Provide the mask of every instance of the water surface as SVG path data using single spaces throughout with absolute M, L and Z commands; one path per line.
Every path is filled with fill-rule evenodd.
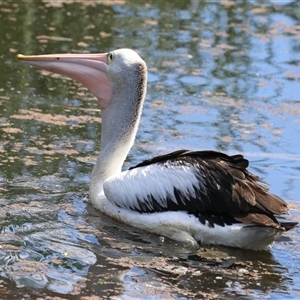
M 146 60 L 149 70 L 148 93 L 136 142 L 127 159 L 124 168 L 155 155 L 182 148 L 195 149 L 213 149 L 232 154 L 241 153 L 251 160 L 250 169 L 269 183 L 272 191 L 287 201 L 291 208 L 290 220 L 299 221 L 300 189 L 300 82 L 300 6 L 298 1 L 177 1 L 173 3 L 152 0 L 146 3 L 134 1 L 21 1 L 16 2 L 0 1 L 0 191 L 0 298 L 5 299 L 138 299 L 233 299 L 298 299 L 300 292 L 300 267 L 299 228 L 289 232 L 275 244 L 271 251 L 259 252 L 202 245 L 198 252 L 187 249 L 175 242 L 119 223 L 103 215 L 91 207 L 86 196 L 91 169 L 100 150 L 101 117 L 96 99 L 84 88 L 71 80 L 31 68 L 15 60 L 16 53 L 35 54 L 70 52 L 104 52 L 123 47 L 133 48 Z

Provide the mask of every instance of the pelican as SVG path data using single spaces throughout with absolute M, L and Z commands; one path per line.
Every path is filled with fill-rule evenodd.
M 256 250 L 269 249 L 272 243 L 286 231 L 296 226 L 297 222 L 282 222 L 276 218 L 280 215 L 288 213 L 288 206 L 285 201 L 270 192 L 266 185 L 258 177 L 247 170 L 248 161 L 240 154 L 230 156 L 216 151 L 198 151 L 180 150 L 144 161 L 126 171 L 122 171 L 122 166 L 133 144 L 139 124 L 147 86 L 147 65 L 135 51 L 128 49 L 120 49 L 108 53 L 98 54 L 55 54 L 28 56 L 17 55 L 18 59 L 33 66 L 66 76 L 79 82 L 98 98 L 102 117 L 101 150 L 91 174 L 89 193 L 90 201 L 95 208 L 117 220 L 138 228 L 164 236 L 191 247 L 199 247 L 199 243 L 229 246 Z

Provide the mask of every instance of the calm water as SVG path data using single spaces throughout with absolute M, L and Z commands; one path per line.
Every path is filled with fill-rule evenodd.
M 268 253 L 216 247 L 201 247 L 198 252 L 193 252 L 172 241 L 120 224 L 94 210 L 86 198 L 91 168 L 99 152 L 100 124 L 101 119 L 96 100 L 78 84 L 55 75 L 43 76 L 44 72 L 29 67 L 15 60 L 16 53 L 35 54 L 70 52 L 102 52 L 123 47 L 136 49 L 149 66 L 148 94 L 136 143 L 125 164 L 125 168 L 151 156 L 180 148 L 199 149 L 215 149 L 232 154 L 240 152 L 251 160 L 251 170 L 270 183 L 272 191 L 288 201 L 291 208 L 290 220 L 300 221 L 300 21 L 300 1 L 177 1 L 171 4 L 166 1 L 151 1 L 144 3 L 133 1 L 86 1 L 82 4 L 75 1 L 0 1 L 0 234 L 0 299 L 233 299 L 298 299 L 300 295 L 300 231 L 299 227 L 285 235 Z

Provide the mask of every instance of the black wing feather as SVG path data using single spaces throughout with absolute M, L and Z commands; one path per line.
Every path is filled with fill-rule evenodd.
M 158 156 L 140 163 L 130 169 L 144 167 L 153 164 L 160 164 L 166 167 L 185 165 L 195 167 L 195 175 L 199 180 L 200 185 L 194 188 L 194 193 L 186 194 L 178 188 L 174 187 L 173 195 L 162 201 L 158 201 L 150 194 L 147 199 L 140 202 L 146 201 L 148 205 L 141 205 L 138 211 L 143 212 L 172 211 L 186 211 L 197 216 L 201 222 L 208 221 L 210 225 L 217 224 L 222 225 L 236 222 L 253 223 L 272 227 L 284 230 L 274 215 L 287 213 L 288 209 L 286 202 L 277 196 L 270 193 L 268 189 L 258 176 L 254 175 L 247 170 L 249 163 L 241 154 L 230 156 L 223 153 L 214 151 L 199 151 L 179 150 L 174 152 Z

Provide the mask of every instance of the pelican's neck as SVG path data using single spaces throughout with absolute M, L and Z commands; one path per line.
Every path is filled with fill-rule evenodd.
M 126 107 L 121 108 L 120 106 L 116 107 L 113 104 L 102 111 L 101 150 L 100 154 L 93 169 L 92 177 L 96 176 L 96 180 L 99 181 L 99 179 L 103 181 L 113 175 L 120 173 L 123 164 L 133 144 L 138 127 L 141 112 L 141 108 L 137 115 L 132 112 Z
M 134 142 L 139 123 L 146 90 L 146 75 L 144 75 L 139 83 L 139 90 L 137 90 L 136 85 L 127 84 L 126 90 L 122 90 L 118 93 L 118 88 L 114 94 L 112 101 L 109 106 L 101 110 L 102 121 L 101 140 L 101 151 L 91 175 L 90 190 L 90 199 L 93 205 L 99 208 L 101 205 L 101 196 L 103 189 L 103 182 L 109 177 L 120 173 L 123 164 Z

